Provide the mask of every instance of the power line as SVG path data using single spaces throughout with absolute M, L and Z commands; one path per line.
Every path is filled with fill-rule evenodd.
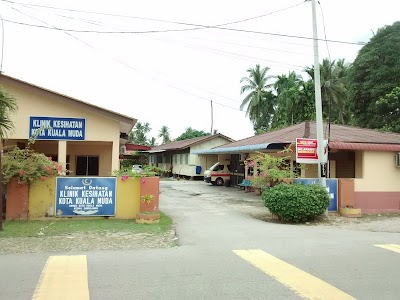
M 172 23 L 181 25 L 192 26 L 196 26 L 196 28 L 173 29 L 157 30 L 135 31 L 107 31 L 89 30 L 85 30 L 62 28 L 58 28 L 20 22 L 12 20 L 5 20 L 5 21 L 16 24 L 21 25 L 41 28 L 66 31 L 70 32 L 85 33 L 112 34 L 143 34 L 158 33 L 175 32 L 188 31 L 202 29 L 215 29 L 229 31 L 241 32 L 274 36 L 292 38 L 300 39 L 313 40 L 313 38 L 309 37 L 285 34 L 247 30 L 234 28 L 222 27 L 225 24 L 213 25 L 205 25 L 171 21 L 156 19 L 136 17 L 120 15 L 109 14 L 103 13 L 96 13 L 96 14 L 117 16 L 124 17 L 128 17 L 147 20 Z M 353 45 L 363 45 L 366 43 L 358 43 L 346 41 L 332 40 L 325 40 L 333 43 L 337 43 Z M 87 13 L 91 13 L 87 11 L 83 11 L 68 9 L 63 9 L 63 10 Z M 8 2 L 21 5 L 22 4 L 17 2 L 6 0 L 0 0 L 4 2 Z M 235 21 L 235 23 L 242 22 L 253 18 L 248 18 L 241 20 Z M 46 7 L 46 8 L 59 9 L 52 7 Z M 305 1 L 295 5 L 296 7 Z M 24 5 L 33 6 L 29 4 L 24 3 Z M 323 41 L 325 39 L 317 39 Z M 262 16 L 252 17 L 257 18 Z M 36 5 L 34 5 L 40 7 L 45 7 Z M 280 11 L 288 9 L 281 9 Z M 270 14 L 274 12 L 268 13 Z
M 177 90 L 196 98 L 209 102 L 211 100 L 204 97 L 197 95 L 186 90 L 166 82 L 163 83 L 170 87 Z M 86 42 L 67 32 L 64 32 L 61 28 L 60 31 L 69 36 L 72 37 L 85 45 L 96 51 L 96 48 L 90 44 Z M 108 57 L 111 58 L 111 59 L 128 68 L 138 72 L 143 72 L 122 61 L 113 57 Z M 58 28 L 37 18 L 27 14 L 13 7 L 12 8 L 14 9 L 19 13 L 24 15 L 30 18 L 32 18 L 47 25 L 52 26 L 55 28 Z M 241 110 L 224 104 L 218 102 L 214 102 L 215 104 L 228 108 L 242 112 Z M 152 79 L 161 80 L 157 78 L 150 75 L 150 76 L 154 78 Z
M 73 29 L 53 27 L 14 21 L 8 19 L 4 19 L 5 22 L 26 26 L 48 29 L 55 30 L 70 32 L 81 33 L 86 33 L 109 34 L 144 34 L 159 33 L 174 32 L 189 31 L 194 29 L 175 29 L 157 30 L 135 31 L 108 31 L 86 30 Z M 200 25 L 195 26 L 201 26 L 206 29 L 214 29 L 230 31 L 256 34 L 276 36 L 281 37 L 301 39 L 310 40 L 314 39 L 311 37 L 299 36 L 295 35 L 283 34 L 274 33 L 240 29 L 223 27 L 212 26 Z M 317 40 L 343 44 L 362 46 L 366 44 L 363 42 L 351 42 L 347 41 L 333 40 L 317 39 Z
M 55 6 L 50 6 L 34 4 L 18 2 L 13 1 L 9 0 L 0 0 L 3 2 L 13 3 L 13 4 L 44 8 L 48 9 L 66 11 L 78 13 L 84 13 L 89 14 L 106 16 L 113 17 L 119 17 L 136 19 L 143 20 L 159 22 L 174 24 L 180 25 L 191 26 L 203 27 L 202 25 L 198 25 L 184 22 L 166 20 L 162 19 L 141 17 L 127 15 L 107 13 L 73 9 L 54 7 Z M 222 26 L 240 23 L 255 19 L 260 18 L 277 13 L 296 7 L 308 1 L 305 0 L 293 5 L 260 15 L 239 20 L 220 24 L 213 26 Z M 201 28 L 191 28 L 191 30 L 203 29 Z
M 324 35 L 327 48 L 327 50 L 330 62 L 331 62 L 331 58 L 328 42 L 327 38 L 326 29 L 324 13 L 322 6 L 319 0 L 318 2 L 321 12 L 323 23 Z

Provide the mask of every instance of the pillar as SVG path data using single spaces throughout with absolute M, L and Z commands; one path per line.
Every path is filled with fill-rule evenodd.
M 110 174 L 112 174 L 114 170 L 119 170 L 120 166 L 119 157 L 120 151 L 120 147 L 119 138 L 118 140 L 114 140 L 112 144 L 112 150 L 111 167 Z
M 67 141 L 63 141 L 62 140 L 58 141 L 58 163 L 62 164 L 63 168 L 63 170 L 66 170 L 67 168 L 66 164 L 67 160 Z

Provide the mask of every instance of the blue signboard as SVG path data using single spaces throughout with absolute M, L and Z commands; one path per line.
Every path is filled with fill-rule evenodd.
M 41 117 L 31 116 L 29 126 L 29 137 L 34 137 L 35 135 L 37 140 L 85 140 L 86 120 L 81 118 L 69 118 L 47 117 Z
M 56 180 L 56 202 L 55 206 L 56 210 L 56 216 L 60 217 L 81 216 L 115 216 L 116 200 L 116 178 L 110 177 L 58 177 Z
M 330 200 L 330 204 L 328 208 L 328 211 L 337 211 L 338 209 L 338 181 L 337 179 L 333 179 L 327 178 L 326 181 L 326 188 L 329 194 Z M 319 179 L 301 178 L 296 178 L 295 180 L 294 178 L 294 183 L 300 183 L 308 185 L 313 184 L 317 184 L 319 183 Z

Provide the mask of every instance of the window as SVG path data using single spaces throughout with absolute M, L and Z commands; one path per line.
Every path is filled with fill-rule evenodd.
M 188 165 L 189 163 L 189 154 L 186 154 L 185 157 L 185 164 Z
M 157 155 L 157 163 L 163 163 L 163 158 L 162 154 L 158 154 L 160 155 Z
M 177 154 L 175 154 L 174 156 L 173 154 L 174 163 L 177 164 Z
M 98 176 L 99 174 L 99 157 L 97 156 L 77 156 L 76 159 L 76 172 L 75 172 L 77 176 Z
M 180 164 L 184 163 L 183 162 L 183 155 L 182 154 L 178 155 L 180 156 Z

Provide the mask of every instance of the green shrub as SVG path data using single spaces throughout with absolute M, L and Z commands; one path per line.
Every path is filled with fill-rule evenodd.
M 310 219 L 325 212 L 329 205 L 330 201 L 328 193 L 325 188 L 319 185 L 308 185 L 296 184 L 292 185 L 286 184 L 280 184 L 274 187 L 264 190 L 262 195 L 265 205 L 270 211 L 272 213 L 282 218 L 283 219 L 295 222 L 302 222 Z

